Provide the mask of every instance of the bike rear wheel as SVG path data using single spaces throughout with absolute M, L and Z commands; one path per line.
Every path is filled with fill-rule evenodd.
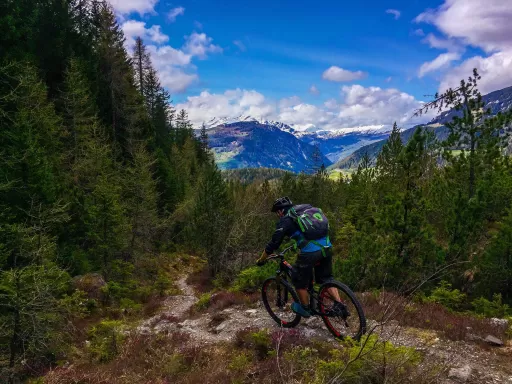
M 282 278 L 278 280 L 276 277 L 271 277 L 264 281 L 262 288 L 262 300 L 266 309 L 274 321 L 280 326 L 287 328 L 292 328 L 298 325 L 301 319 L 300 315 L 292 311 L 291 306 L 292 302 L 300 302 L 297 294 L 291 285 L 286 280 Z
M 346 337 L 350 337 L 358 341 L 366 331 L 366 319 L 361 305 L 353 292 L 345 285 L 341 283 L 332 281 L 322 285 L 319 292 L 319 302 L 318 304 L 323 321 L 326 326 L 335 337 L 342 339 Z M 341 303 L 345 305 L 350 314 L 348 317 L 344 316 L 343 312 L 338 309 L 339 305 L 335 304 L 339 297 Z

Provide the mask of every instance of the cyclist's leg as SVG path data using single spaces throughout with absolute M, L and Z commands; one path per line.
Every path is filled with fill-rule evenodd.
M 292 281 L 295 287 L 302 305 L 307 307 L 309 304 L 309 295 L 307 289 L 313 278 L 313 268 L 316 260 L 312 258 L 310 254 L 301 253 L 298 257 L 296 264 L 294 266 L 294 272 L 292 276 Z
M 323 257 L 315 267 L 315 276 L 318 284 L 322 284 L 328 281 L 333 279 L 332 268 L 332 249 L 330 248 L 325 251 L 325 257 Z M 332 298 L 337 302 L 341 302 L 338 290 L 335 288 L 330 288 L 328 291 Z

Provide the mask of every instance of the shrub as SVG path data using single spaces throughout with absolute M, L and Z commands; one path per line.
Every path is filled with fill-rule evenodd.
M 508 305 L 502 303 L 502 297 L 499 293 L 493 295 L 493 302 L 481 297 L 472 301 L 472 305 L 476 313 L 489 317 L 501 318 L 512 314 Z
M 211 302 L 212 295 L 209 293 L 205 293 L 201 295 L 195 305 L 195 308 L 198 310 L 203 310 L 209 307 L 209 306 Z
M 91 328 L 88 334 L 89 340 L 87 343 L 87 347 L 92 359 L 101 362 L 107 362 L 113 359 L 118 353 L 124 339 L 124 336 L 121 331 L 122 325 L 121 321 L 108 320 L 104 320 L 97 325 Z
M 262 267 L 254 266 L 241 271 L 234 282 L 232 290 L 235 291 L 254 292 L 260 289 L 264 281 L 269 277 L 275 274 L 275 270 L 276 266 L 272 263 L 268 263 Z
M 450 309 L 455 310 L 461 309 L 461 306 L 464 302 L 466 298 L 466 295 L 462 293 L 457 289 L 451 289 L 451 284 L 445 281 L 441 281 L 440 286 L 436 288 L 432 291 L 431 295 L 426 298 L 427 302 L 437 303 L 445 306 Z

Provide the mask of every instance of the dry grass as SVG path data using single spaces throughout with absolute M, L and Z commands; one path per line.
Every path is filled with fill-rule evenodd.
M 388 322 L 394 320 L 400 324 L 398 325 L 438 331 L 442 333 L 444 337 L 453 340 L 470 340 L 470 335 L 484 338 L 488 335 L 492 335 L 499 338 L 506 338 L 507 326 L 496 326 L 488 319 L 478 317 L 471 314 L 461 313 L 454 312 L 439 304 L 433 303 L 415 303 L 402 296 L 387 292 L 382 292 L 379 294 L 366 293 L 360 296 L 367 317 L 376 320 L 380 322 L 384 321 Z

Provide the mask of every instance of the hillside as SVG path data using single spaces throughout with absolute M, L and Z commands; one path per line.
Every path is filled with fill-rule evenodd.
M 344 169 L 355 168 L 367 153 L 369 157 L 374 162 L 386 142 L 386 139 L 378 141 L 361 147 L 348 156 L 342 158 L 330 167 L 332 169 Z M 500 112 L 506 112 L 512 108 L 512 87 L 508 87 L 501 90 L 496 91 L 483 96 L 485 107 L 491 109 L 491 115 L 495 115 Z M 428 124 L 424 126 L 427 130 L 434 132 L 438 140 L 445 140 L 449 133 L 447 129 L 443 124 L 452 120 L 454 116 L 460 115 L 459 111 L 451 110 L 442 113 Z M 418 126 L 405 130 L 401 134 L 401 138 L 404 143 L 409 141 L 415 130 L 420 126 Z
M 216 162 L 221 169 L 254 168 L 261 167 L 282 169 L 295 172 L 308 171 L 312 169 L 314 164 L 313 157 L 315 147 L 296 138 L 293 134 L 283 131 L 274 125 L 250 121 L 225 124 L 208 130 L 209 144 L 214 153 Z M 326 167 L 333 163 L 323 155 L 320 160 Z

